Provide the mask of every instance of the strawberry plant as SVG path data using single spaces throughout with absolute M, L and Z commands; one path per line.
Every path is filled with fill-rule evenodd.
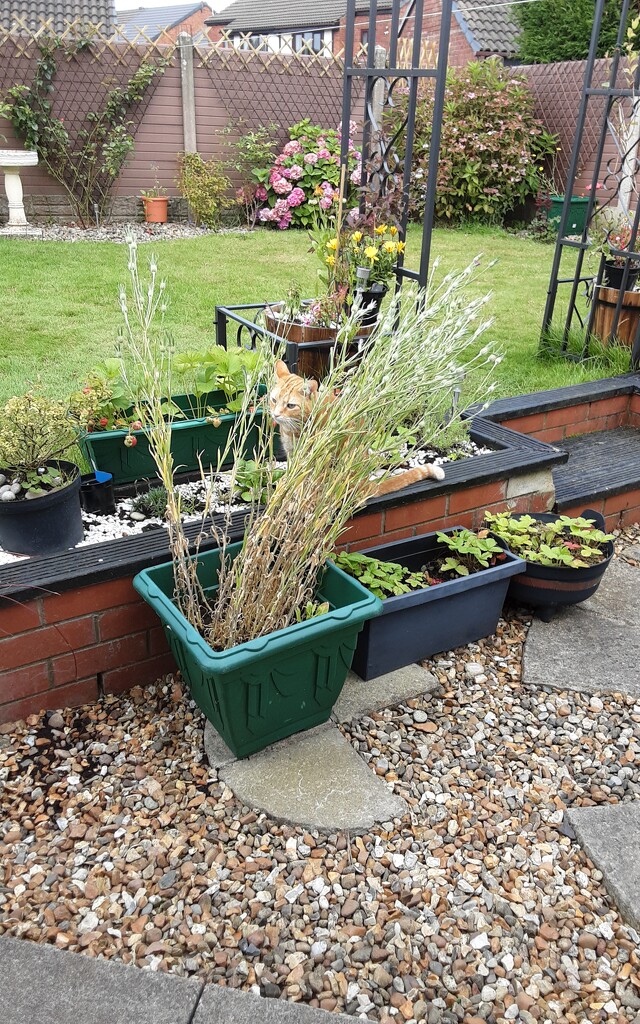
M 510 512 L 491 513 L 485 512 L 485 522 L 494 534 L 504 540 L 511 551 L 529 562 L 547 566 L 565 566 L 571 568 L 582 568 L 601 563 L 607 556 L 605 546 L 614 537 L 595 527 L 594 521 L 586 518 L 561 515 L 552 522 L 544 522 L 526 514 L 515 519 Z

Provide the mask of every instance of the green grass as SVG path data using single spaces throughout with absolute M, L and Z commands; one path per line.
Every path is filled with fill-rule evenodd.
M 118 285 L 127 280 L 127 247 L 110 243 L 25 242 L 18 239 L 0 240 L 0 281 L 3 307 L 0 331 L 0 400 L 21 392 L 38 377 L 49 394 L 64 398 L 80 383 L 89 367 L 112 353 L 120 320 Z M 474 291 L 492 291 L 492 299 L 486 310 L 496 319 L 488 337 L 495 338 L 505 357 L 497 370 L 500 395 L 513 395 L 615 374 L 628 369 L 628 352 L 616 351 L 584 364 L 538 359 L 537 349 L 553 249 L 490 227 L 453 230 L 439 229 L 434 233 L 432 255 L 440 259 L 438 274 L 467 265 L 477 253 L 498 261 L 473 284 Z M 215 305 L 278 300 L 292 281 L 298 281 L 306 294 L 314 294 L 318 261 L 309 251 L 308 237 L 300 232 L 270 232 L 262 230 L 250 235 L 214 235 L 141 246 L 142 266 L 146 255 L 156 254 L 160 272 L 167 279 L 170 302 L 167 321 L 179 348 L 202 347 L 214 341 L 213 319 Z M 408 236 L 408 265 L 417 266 L 420 231 L 414 226 Z

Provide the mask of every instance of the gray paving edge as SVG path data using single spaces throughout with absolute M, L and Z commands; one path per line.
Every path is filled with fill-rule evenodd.
M 213 985 L 206 986 L 199 980 L 151 971 L 109 960 L 98 959 L 21 939 L 3 936 L 0 940 L 0 980 L 2 1024 L 68 1024 L 71 1020 L 83 1024 L 217 1024 L 331 1024 L 353 1024 L 352 1017 L 278 999 L 270 999 Z
M 566 814 L 580 844 L 591 861 L 602 872 L 604 885 L 624 918 L 636 931 L 640 931 L 640 861 L 637 854 L 640 844 L 640 800 L 616 804 L 609 804 L 592 807 L 577 807 L 568 809 Z

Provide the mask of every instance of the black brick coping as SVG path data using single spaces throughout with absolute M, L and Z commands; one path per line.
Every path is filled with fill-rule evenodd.
M 631 372 L 619 376 L 592 381 L 556 389 L 545 390 L 511 398 L 499 399 L 480 411 L 481 419 L 497 422 L 535 414 L 623 395 L 640 393 L 640 372 Z M 478 411 L 470 408 L 470 415 Z

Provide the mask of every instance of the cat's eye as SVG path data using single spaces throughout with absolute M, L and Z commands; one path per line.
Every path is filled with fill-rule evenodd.
M 298 407 L 296 403 L 287 403 L 287 409 L 294 409 Z

